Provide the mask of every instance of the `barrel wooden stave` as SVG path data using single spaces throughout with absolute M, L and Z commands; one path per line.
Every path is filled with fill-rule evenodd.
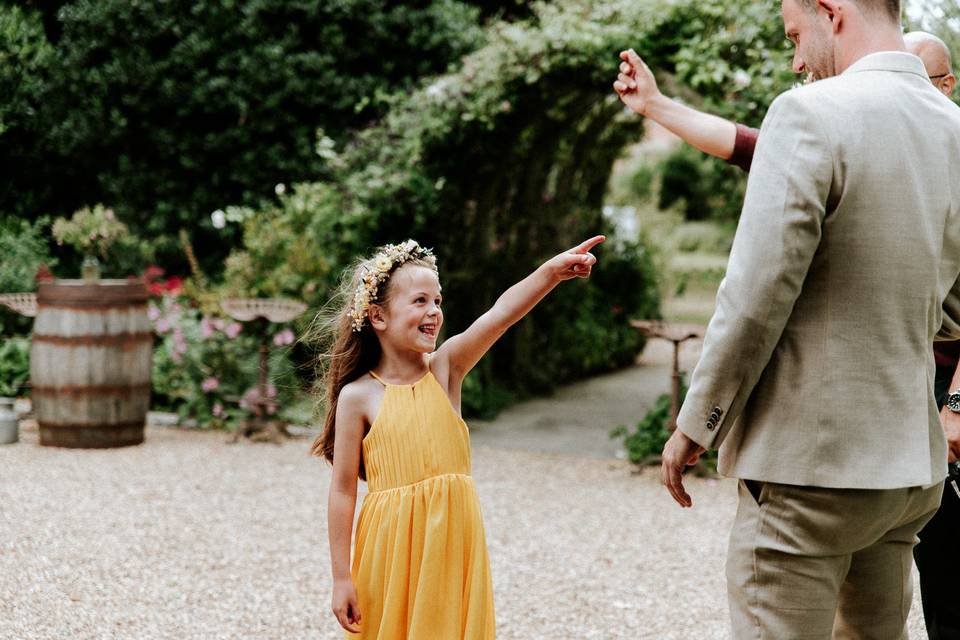
M 40 287 L 31 356 L 31 379 L 41 444 L 70 447 L 111 447 L 137 444 L 143 441 L 143 428 L 150 401 L 153 335 L 146 311 L 146 288 L 141 284 L 124 281 L 106 281 L 100 284 L 89 284 L 76 281 L 58 281 Z

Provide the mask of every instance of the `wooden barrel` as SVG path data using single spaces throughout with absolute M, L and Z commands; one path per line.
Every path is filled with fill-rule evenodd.
M 148 293 L 143 282 L 132 280 L 103 280 L 93 284 L 78 280 L 59 280 L 39 284 L 31 354 L 31 378 L 32 394 L 41 445 L 81 448 L 107 448 L 143 443 L 144 424 L 150 401 L 153 334 L 146 307 Z

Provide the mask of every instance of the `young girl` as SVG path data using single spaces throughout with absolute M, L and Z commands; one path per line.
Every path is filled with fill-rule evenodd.
M 492 585 L 479 503 L 471 473 L 468 429 L 460 415 L 461 384 L 466 375 L 509 326 L 518 321 L 560 282 L 575 277 L 588 277 L 596 258 L 588 252 L 605 238 L 597 236 L 545 262 L 535 272 L 505 292 L 489 310 L 462 333 L 435 347 L 443 321 L 441 288 L 433 254 L 413 241 L 385 246 L 355 269 L 347 293 L 346 307 L 334 321 L 335 342 L 325 377 L 328 407 L 323 433 L 314 444 L 312 452 L 333 462 L 333 472 L 327 509 L 333 577 L 333 611 L 348 637 L 383 640 L 487 640 L 495 637 Z M 350 567 L 350 541 L 359 478 L 367 480 L 369 490 L 358 517 L 353 563 Z

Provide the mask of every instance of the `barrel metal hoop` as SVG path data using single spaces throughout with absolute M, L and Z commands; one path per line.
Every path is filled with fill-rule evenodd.
M 121 385 L 89 385 L 37 386 L 31 387 L 31 393 L 37 395 L 85 395 L 89 396 L 106 395 L 126 395 L 135 392 L 151 391 L 151 382 L 142 383 Z
M 145 419 L 130 421 L 106 424 L 100 423 L 53 423 L 45 421 L 38 421 L 38 428 L 51 429 L 89 429 L 94 428 L 98 430 L 118 430 L 141 427 L 145 426 Z
M 64 305 L 99 306 L 141 304 L 145 304 L 150 294 L 142 280 L 103 280 L 96 283 L 87 283 L 75 280 L 59 280 L 52 282 L 39 283 L 37 294 L 38 305 L 42 307 L 49 304 L 56 305 Z
M 153 332 L 140 332 L 128 333 L 67 336 L 52 335 L 48 334 L 34 335 L 32 339 L 37 343 L 45 343 L 57 345 L 82 346 L 96 346 L 109 347 L 125 345 L 133 343 L 153 343 Z
M 147 303 L 109 303 L 85 301 L 78 302 L 62 301 L 58 301 L 55 303 L 38 303 L 38 311 L 67 311 L 83 313 L 100 313 L 106 311 L 118 310 L 127 311 L 141 311 L 147 307 Z

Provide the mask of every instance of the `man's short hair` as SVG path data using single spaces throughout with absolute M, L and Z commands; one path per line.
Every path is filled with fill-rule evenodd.
M 866 12 L 871 13 L 881 13 L 899 23 L 901 19 L 901 4 L 900 0 L 852 0 Z M 811 12 L 816 12 L 817 0 L 800 0 L 801 6 Z

